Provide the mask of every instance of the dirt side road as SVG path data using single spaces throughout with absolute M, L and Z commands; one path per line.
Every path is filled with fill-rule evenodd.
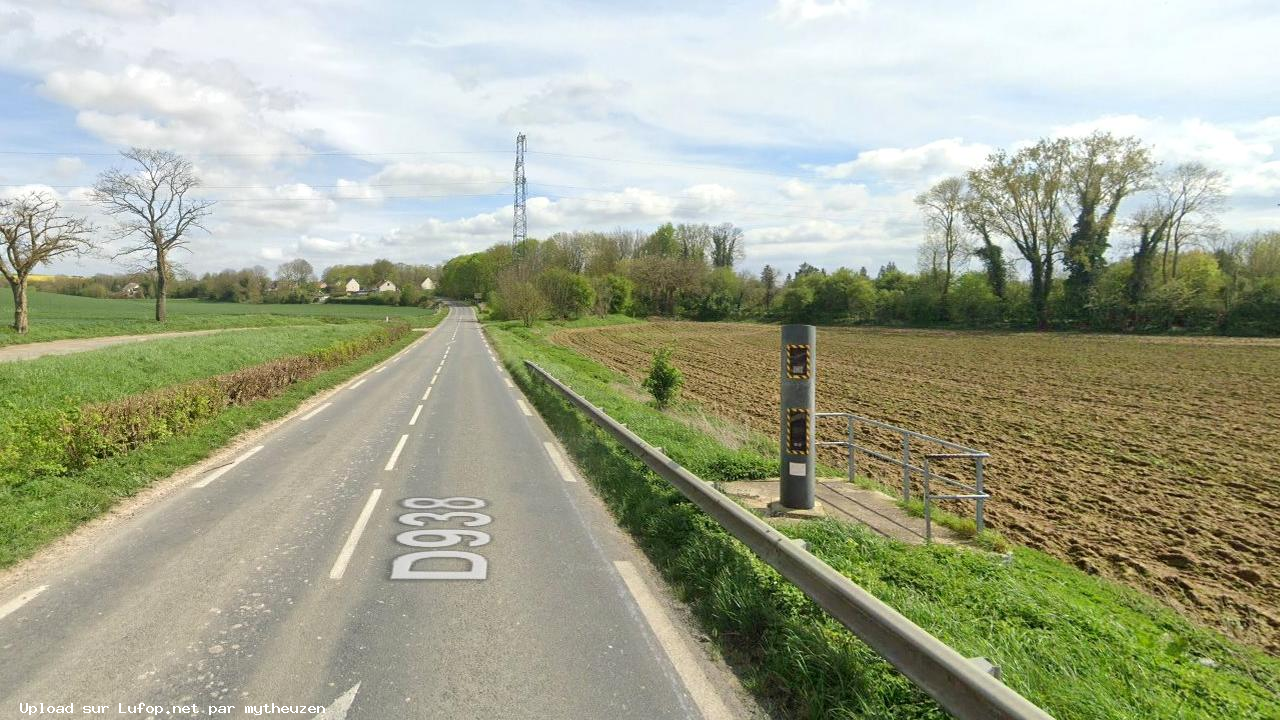
M 81 338 L 15 345 L 0 347 L 0 362 L 7 362 L 29 360 L 48 355 L 60 355 L 71 354 L 124 344 L 154 340 L 205 335 L 255 328 L 224 328 L 218 329 L 162 333 Z

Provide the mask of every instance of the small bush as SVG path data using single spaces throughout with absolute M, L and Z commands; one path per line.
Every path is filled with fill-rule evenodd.
M 655 352 L 649 374 L 643 383 L 643 387 L 651 393 L 659 409 L 665 409 L 676 399 L 683 384 L 683 375 L 671 361 L 672 350 L 665 348 Z

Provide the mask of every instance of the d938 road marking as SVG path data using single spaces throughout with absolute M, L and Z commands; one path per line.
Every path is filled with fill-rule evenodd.
M 483 580 L 487 578 L 487 560 L 480 554 L 466 551 L 433 549 L 402 554 L 392 561 L 391 580 Z M 398 519 L 401 524 L 415 528 L 424 528 L 428 521 L 447 522 L 458 518 L 466 528 L 488 526 L 492 521 L 491 516 L 475 511 L 488 505 L 484 499 L 456 496 L 443 498 L 418 497 L 402 499 L 401 507 L 411 510 L 443 510 L 447 512 L 412 512 L 401 514 Z M 465 543 L 465 547 L 475 548 L 487 545 L 492 539 L 488 533 L 478 530 L 441 528 L 437 529 L 410 529 L 399 533 L 396 537 L 397 543 L 410 548 L 446 548 Z M 437 559 L 466 561 L 466 570 L 437 570 L 415 569 L 415 564 L 427 564 Z

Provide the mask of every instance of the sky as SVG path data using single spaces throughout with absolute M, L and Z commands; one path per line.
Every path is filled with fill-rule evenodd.
M 193 160 L 202 180 L 201 196 L 217 201 L 212 217 L 178 262 L 197 273 L 305 258 L 316 268 L 375 259 L 434 264 L 511 238 L 514 136 L 526 132 L 529 234 L 542 239 L 557 231 L 655 227 L 663 222 L 732 222 L 746 229 L 745 269 L 771 264 L 786 273 L 800 265 L 914 268 L 925 227 L 912 198 L 937 180 L 979 165 L 990 152 L 1049 137 L 1105 130 L 1141 137 L 1165 165 L 1197 160 L 1228 174 L 1231 195 L 1220 222 L 1229 233 L 1280 228 L 1280 72 L 1274 49 L 1280 34 L 1280 3 L 1265 1 L 952 2 L 837 0 L 595 2 L 555 0 L 447 3 L 312 0 L 308 2 L 145 0 L 0 0 L 0 194 L 45 189 L 99 224 L 107 251 L 49 269 L 74 275 L 125 269 L 110 258 L 110 222 L 88 201 L 87 189 L 128 145 L 173 149 Z

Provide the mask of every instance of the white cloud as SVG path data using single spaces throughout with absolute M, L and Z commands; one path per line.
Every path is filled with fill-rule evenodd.
M 787 23 L 796 24 L 819 20 L 848 17 L 866 12 L 869 6 L 868 0 L 778 0 L 773 16 Z
M 546 84 L 541 91 L 528 97 L 521 103 L 502 112 L 498 117 L 501 122 L 514 126 L 537 125 L 560 125 L 578 122 L 604 121 L 614 114 L 622 112 L 620 98 L 628 89 L 628 84 L 592 75 L 584 77 L 554 80 Z
M 262 166 L 281 154 L 302 149 L 290 136 L 267 121 L 261 107 L 271 105 L 275 97 L 273 93 L 252 88 L 219 86 L 173 71 L 132 64 L 117 72 L 103 72 L 95 70 L 57 70 L 48 74 L 39 89 L 46 97 L 78 109 L 77 124 L 113 144 L 164 147 L 190 152 L 246 155 L 245 160 Z
M 43 9 L 55 7 L 94 13 L 124 19 L 154 19 L 172 15 L 174 11 L 174 3 L 170 0 L 18 0 L 23 4 Z
M 277 247 L 263 247 L 259 249 L 258 256 L 259 259 L 271 261 L 278 261 L 284 259 L 284 253 L 282 249 Z
M 965 171 L 981 164 L 994 149 L 982 143 L 966 143 L 962 138 L 946 138 L 909 148 L 886 147 L 859 152 L 855 160 L 815 168 L 818 174 L 824 178 L 837 179 L 872 176 L 891 181 L 902 181 L 925 184 L 941 176 Z

